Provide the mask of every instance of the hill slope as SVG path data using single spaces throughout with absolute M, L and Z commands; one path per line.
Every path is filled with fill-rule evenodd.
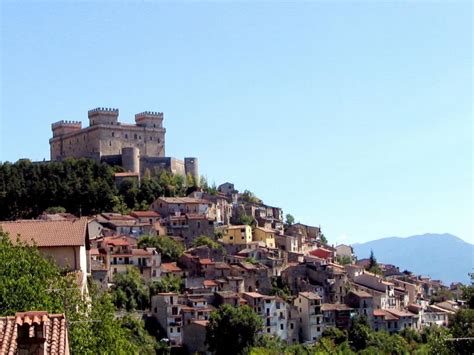
M 470 244 L 451 234 L 425 234 L 423 235 L 417 235 L 405 238 L 393 237 L 380 239 L 364 243 L 353 245 L 354 251 L 359 259 L 369 257 L 372 249 L 378 262 L 393 264 L 400 267 L 400 271 L 407 269 L 417 274 L 430 276 L 434 279 L 440 279 L 448 285 L 452 282 L 457 281 L 468 283 L 469 281 L 468 273 L 473 271 L 474 263 L 474 245 Z

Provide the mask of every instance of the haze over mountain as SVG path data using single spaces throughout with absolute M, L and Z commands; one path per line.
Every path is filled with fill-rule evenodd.
M 354 251 L 359 259 L 365 258 L 369 257 L 372 249 L 378 262 L 383 263 L 393 264 L 399 267 L 400 271 L 407 270 L 411 271 L 416 274 L 430 276 L 434 279 L 439 279 L 448 285 L 452 282 L 459 281 L 465 283 L 469 283 L 469 278 L 468 273 L 473 271 L 474 263 L 474 246 L 453 235 L 445 233 L 446 234 L 429 234 L 417 235 L 405 238 L 395 237 L 385 238 L 359 244 L 353 244 Z

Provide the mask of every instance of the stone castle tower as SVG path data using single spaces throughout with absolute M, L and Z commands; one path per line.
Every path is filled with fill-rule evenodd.
M 135 114 L 135 124 L 123 124 L 118 121 L 119 110 L 112 108 L 97 108 L 88 111 L 89 127 L 82 128 L 81 121 L 60 121 L 52 124 L 53 137 L 49 141 L 52 161 L 60 161 L 69 157 L 79 158 L 83 157 L 106 162 L 113 165 L 122 165 L 126 171 L 143 174 L 146 169 L 164 169 L 174 173 L 184 175 L 190 172 L 197 180 L 199 179 L 197 162 L 197 158 L 187 158 L 183 161 L 170 157 L 165 157 L 165 136 L 166 130 L 163 126 L 163 113 L 147 111 Z

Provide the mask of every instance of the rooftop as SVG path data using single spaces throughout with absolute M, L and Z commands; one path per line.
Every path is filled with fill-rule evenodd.
M 64 354 L 69 351 L 68 347 L 67 332 L 67 326 L 64 314 L 49 314 L 46 312 L 35 311 L 33 312 L 19 312 L 14 316 L 0 317 L 0 354 L 16 354 L 18 350 L 17 347 L 17 326 L 28 325 L 44 325 L 46 329 L 45 334 L 45 354 Z M 32 333 L 30 331 L 30 338 Z
M 19 236 L 20 240 L 27 243 L 35 242 L 38 247 L 82 246 L 86 245 L 87 223 L 87 218 L 80 218 L 80 219 L 56 221 L 40 220 L 25 220 L 9 222 L 0 222 L 0 229 L 9 234 L 13 243 L 17 242 L 15 237 Z

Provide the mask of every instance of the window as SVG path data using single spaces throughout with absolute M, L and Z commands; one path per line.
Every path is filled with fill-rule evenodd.
M 284 330 L 284 325 L 282 324 L 280 324 L 280 329 L 283 330 Z
M 294 330 L 292 329 L 294 329 L 294 324 L 292 323 L 290 323 L 290 329 Z
M 180 333 L 181 331 L 180 327 L 177 327 L 177 332 Z
M 125 139 L 128 139 L 128 134 L 125 134 Z
M 267 328 L 267 333 L 270 333 L 271 332 L 270 328 Z
M 136 141 L 137 137 L 137 134 L 134 134 L 134 138 Z
M 111 135 L 112 135 L 113 138 L 114 136 L 114 132 L 113 131 Z
M 317 332 L 320 332 L 320 329 L 322 328 L 318 327 L 317 328 Z

